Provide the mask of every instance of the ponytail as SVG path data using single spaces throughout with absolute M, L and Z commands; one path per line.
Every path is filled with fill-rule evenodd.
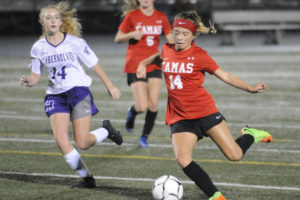
M 196 29 L 196 33 L 203 34 L 210 34 L 208 33 L 216 34 L 217 32 L 213 24 L 210 24 L 210 27 L 206 27 L 203 23 L 201 17 L 195 12 L 197 11 L 185 11 L 187 12 L 182 12 L 178 14 L 175 16 L 175 20 L 178 19 L 184 19 L 189 20 L 195 24 L 197 28 Z
M 130 12 L 139 8 L 139 2 L 138 4 L 137 0 L 124 0 L 125 3 L 123 7 L 122 6 L 122 10 L 123 14 L 122 15 L 123 17 Z
M 62 25 L 60 30 L 61 32 L 65 32 L 72 35 L 76 36 L 81 37 L 81 29 L 82 27 L 80 23 L 79 24 L 79 20 L 77 17 L 77 10 L 74 8 L 70 10 L 68 10 L 69 8 L 69 4 L 66 2 L 62 1 L 56 5 L 49 5 L 42 8 L 39 15 L 39 19 L 40 23 L 42 23 L 42 19 L 45 11 L 49 9 L 55 9 L 59 11 L 62 22 Z M 43 26 L 42 35 L 41 37 L 43 37 L 47 34 L 46 33 Z

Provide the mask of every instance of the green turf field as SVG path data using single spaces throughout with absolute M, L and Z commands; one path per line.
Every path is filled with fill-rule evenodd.
M 67 200 L 151 200 L 151 187 L 154 179 L 164 174 L 171 174 L 183 181 L 184 189 L 184 200 L 207 199 L 205 195 L 188 179 L 174 161 L 168 127 L 164 125 L 164 117 L 166 104 L 167 90 L 163 88 L 159 106 L 160 110 L 155 128 L 150 139 L 151 148 L 143 149 L 138 146 L 138 141 L 142 128 L 144 115 L 137 116 L 135 131 L 131 135 L 125 131 L 124 124 L 128 107 L 133 104 L 130 89 L 126 83 L 126 78 L 123 72 L 123 66 L 125 55 L 105 56 L 98 55 L 102 58 L 100 63 L 115 85 L 119 87 L 122 92 L 122 96 L 119 101 L 113 101 L 107 93 L 105 88 L 99 79 L 89 72 L 94 79 L 91 89 L 100 112 L 93 118 L 91 126 L 93 129 L 99 127 L 103 119 L 110 119 L 115 126 L 121 130 L 125 140 L 123 146 L 116 146 L 108 140 L 86 151 L 80 151 L 90 170 L 97 179 L 97 188 L 89 190 L 79 189 L 70 189 L 69 185 L 80 180 L 65 162 L 53 140 L 49 122 L 43 111 L 43 99 L 45 91 L 47 75 L 45 73 L 41 81 L 36 87 L 28 88 L 18 86 L 18 79 L 23 74 L 27 74 L 31 71 L 26 67 L 29 62 L 29 58 L 1 58 L 0 65 L 0 200 L 56 200 L 60 199 Z M 300 60 L 299 53 L 224 53 L 216 53 L 212 55 L 219 65 L 250 83 L 267 82 L 272 90 L 262 94 L 249 94 L 226 85 L 215 78 L 208 75 L 205 84 L 209 92 L 213 95 L 220 110 L 226 118 L 234 136 L 239 137 L 242 126 L 247 125 L 268 130 L 273 134 L 274 142 L 270 144 L 254 144 L 241 161 L 236 163 L 227 161 L 215 144 L 207 138 L 199 142 L 194 153 L 194 158 L 209 174 L 216 184 L 229 200 L 269 200 L 300 199 L 300 125 L 299 121 L 300 103 L 299 64 Z M 73 141 L 71 128 L 70 135 Z

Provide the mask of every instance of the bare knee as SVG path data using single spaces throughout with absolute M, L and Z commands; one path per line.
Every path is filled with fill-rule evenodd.
M 79 149 L 84 150 L 85 150 L 89 149 L 91 145 L 86 141 L 76 141 L 76 145 Z
M 158 110 L 158 101 L 149 101 L 148 109 L 153 112 Z
M 146 112 L 148 108 L 148 105 L 147 104 L 143 102 L 143 103 L 136 104 L 135 107 L 136 111 L 140 113 L 141 112 Z
M 242 151 L 235 151 L 237 152 L 232 152 L 225 154 L 227 158 L 231 161 L 238 161 L 242 159 L 243 158 L 243 154 Z
M 177 157 L 176 155 L 176 161 L 178 165 L 182 168 L 184 168 L 189 165 L 192 161 L 192 158 L 178 155 Z

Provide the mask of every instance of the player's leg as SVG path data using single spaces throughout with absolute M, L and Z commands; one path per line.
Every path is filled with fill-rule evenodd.
M 148 100 L 147 87 L 147 83 L 144 81 L 135 81 L 130 84 L 132 91 L 133 96 L 135 103 L 133 106 L 128 109 L 127 117 L 125 126 L 128 132 L 132 132 L 132 131 L 134 127 L 134 123 L 136 115 L 146 111 L 148 108 Z
M 72 151 L 74 148 L 71 143 L 69 139 L 69 123 L 70 117 L 69 113 L 55 113 L 48 118 L 50 118 L 50 122 L 53 133 L 56 143 L 63 154 L 66 154 Z
M 240 145 L 234 140 L 225 120 L 222 121 L 222 122 L 216 125 L 207 131 L 207 133 L 218 146 L 227 158 L 232 161 L 236 161 L 240 160 L 243 156 L 243 152 L 247 150 L 252 144 L 253 142 L 253 138 L 245 138 L 244 142 Z M 244 150 L 241 149 L 243 148 Z
M 245 127 L 242 130 L 243 135 L 238 138 L 234 140 L 225 120 L 224 119 L 221 123 L 208 130 L 207 132 L 211 137 L 216 144 L 217 144 L 224 154 L 229 160 L 236 161 L 240 160 L 246 152 L 251 146 L 254 142 L 271 142 L 273 139 L 271 135 L 268 132 L 261 130 Z
M 140 139 L 140 145 L 143 147 L 147 147 L 149 146 L 147 140 L 150 134 L 153 129 L 158 112 L 158 105 L 159 99 L 162 83 L 162 79 L 160 78 L 148 78 L 148 82 L 147 86 L 148 92 L 148 109 L 146 113 L 145 119 L 145 123 L 143 129 L 142 135 Z
M 98 111 L 94 108 L 96 108 L 94 104 L 91 100 L 92 97 L 88 95 L 88 96 L 76 104 L 73 108 L 71 113 L 71 117 L 76 145 L 81 149 L 84 150 L 89 148 L 95 144 L 99 144 L 100 143 L 107 138 L 111 139 L 113 141 L 119 145 L 122 144 L 122 137 L 119 131 L 115 130 L 111 124 L 109 120 L 104 120 L 102 126 L 99 128 L 90 132 L 90 127 L 91 115 Z
M 54 136 L 55 139 L 58 146 L 63 154 L 64 157 L 69 166 L 82 178 L 85 180 L 81 182 L 80 187 L 88 187 L 90 188 L 95 187 L 95 181 L 92 176 L 81 157 L 77 150 L 73 147 L 69 139 L 69 135 L 68 132 L 70 116 L 69 113 L 56 113 L 50 116 L 50 121 Z
M 186 175 L 195 182 L 196 185 L 209 197 L 215 196 L 213 195 L 218 192 L 218 190 L 208 175 L 197 163 L 193 161 L 192 156 L 193 150 L 198 140 L 198 138 L 195 134 L 187 132 L 183 132 L 179 133 L 173 133 L 172 136 L 172 140 L 173 148 L 176 160 Z

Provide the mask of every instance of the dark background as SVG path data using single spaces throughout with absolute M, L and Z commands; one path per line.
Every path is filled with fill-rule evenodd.
M 168 17 L 171 23 L 174 15 L 181 11 L 190 10 L 196 10 L 206 24 L 211 17 L 211 13 L 215 10 L 277 10 L 296 9 L 300 11 L 300 0 L 156 0 L 155 5 L 156 9 L 163 11 Z M 38 21 L 38 17 L 40 8 L 46 5 L 61 2 L 58 0 L 0 0 L 0 35 L 39 35 L 41 32 L 41 27 Z M 83 26 L 83 34 L 115 34 L 121 21 L 121 12 L 123 4 L 123 0 L 67 0 L 70 4 L 71 8 L 77 8 L 78 12 L 78 16 Z

